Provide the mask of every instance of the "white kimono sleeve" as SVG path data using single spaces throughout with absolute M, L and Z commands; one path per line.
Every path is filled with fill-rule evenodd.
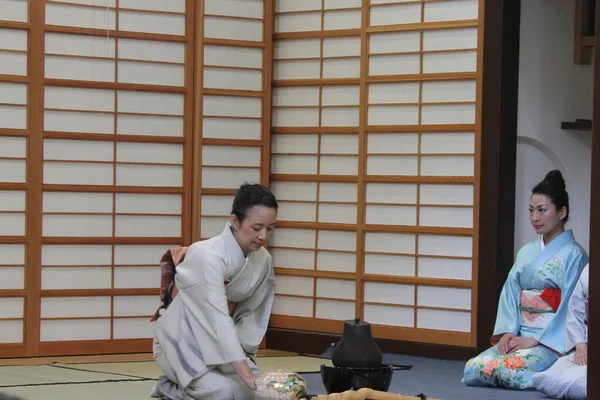
M 587 290 L 586 284 L 587 282 L 588 267 L 586 266 L 580 277 L 571 297 L 569 301 L 569 308 L 567 316 L 567 326 L 566 353 L 570 352 L 578 343 L 587 343 L 587 338 L 585 320 L 585 302 Z

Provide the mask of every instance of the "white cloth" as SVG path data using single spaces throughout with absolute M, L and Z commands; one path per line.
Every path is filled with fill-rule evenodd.
M 179 291 L 176 297 L 156 323 L 154 332 L 158 350 L 155 360 L 167 378 L 159 380 L 157 391 L 175 400 L 184 399 L 245 399 L 243 384 L 228 363 L 255 358 L 258 347 L 266 331 L 274 297 L 275 283 L 272 259 L 267 250 L 263 248 L 245 257 L 228 225 L 218 237 L 192 244 L 188 249 L 184 260 L 176 269 L 175 283 Z M 230 316 L 228 308 L 228 301 L 237 303 Z M 255 364 L 250 360 L 251 367 L 258 373 Z M 175 387 L 169 394 L 169 385 Z M 207 387 L 211 388 L 209 392 L 204 392 Z
M 588 343 L 588 327 L 585 322 L 587 319 L 587 309 L 586 304 L 588 300 L 589 280 L 589 263 L 583 270 L 580 276 L 579 280 L 569 301 L 569 311 L 567 317 L 567 339 L 566 348 L 567 352 L 572 351 L 577 343 Z
M 536 390 L 552 398 L 558 399 L 583 400 L 587 398 L 587 365 L 581 366 L 572 362 L 576 353 L 570 353 L 569 355 L 562 357 L 550 368 L 544 372 L 538 373 L 533 376 L 533 384 Z

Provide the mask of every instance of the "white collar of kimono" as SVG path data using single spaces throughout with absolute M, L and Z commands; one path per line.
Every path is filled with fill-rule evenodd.
M 540 245 L 542 252 L 545 249 L 546 245 L 544 241 L 543 236 L 540 236 Z
M 239 244 L 233 234 L 231 223 L 230 221 L 226 226 L 222 232 L 220 236 L 222 237 L 232 261 L 236 266 L 239 263 L 243 264 L 247 258 L 244 254 Z

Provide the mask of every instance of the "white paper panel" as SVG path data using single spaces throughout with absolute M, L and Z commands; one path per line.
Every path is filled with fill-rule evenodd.
M 421 207 L 419 213 L 419 226 L 426 226 L 455 227 L 469 228 L 473 228 L 473 209 L 471 208 L 434 207 Z
M 290 32 L 315 31 L 321 31 L 321 12 L 316 12 L 314 13 L 284 14 L 275 15 L 275 33 Z
M 181 187 L 183 178 L 183 168 L 180 166 L 165 166 L 143 165 L 117 165 L 116 172 L 116 184 L 120 186 L 153 186 L 176 187 Z
M 419 204 L 435 204 L 458 205 L 473 205 L 473 198 L 474 192 L 473 185 L 454 185 L 450 184 L 446 185 L 438 184 L 420 184 L 420 193 Z
M 156 303 L 156 296 L 114 296 L 114 316 L 144 316 L 151 315 L 154 310 Z
M 371 324 L 406 327 L 414 327 L 414 309 L 406 307 L 385 306 L 379 305 L 372 305 L 368 304 L 364 306 L 364 319 L 369 321 Z
M 238 168 L 218 168 L 202 167 L 202 188 L 239 188 L 239 186 L 245 182 L 252 183 L 260 183 L 260 169 Z
M 368 98 L 369 104 L 405 103 L 419 103 L 419 83 L 376 83 L 374 84 L 369 84 L 368 89 Z
M 0 280 L 0 290 L 24 289 L 25 286 L 24 281 L 24 267 L 12 266 L 2 266 L 0 269 L 0 276 L 2 276 L 2 280 Z
M 116 29 L 116 13 L 114 9 L 110 8 L 95 8 L 64 4 L 50 3 L 46 3 L 45 15 L 46 17 L 46 24 L 51 25 L 55 25 L 113 30 Z
M 474 157 L 470 156 L 461 156 L 463 157 L 455 156 L 421 156 L 421 175 L 426 176 L 430 175 L 435 176 L 474 176 Z
M 299 248 L 314 248 L 315 244 L 315 230 L 307 229 L 298 229 L 278 228 L 273 234 L 269 243 L 273 246 Z
M 370 10 L 370 26 L 391 25 L 417 23 L 421 22 L 421 4 L 415 3 L 410 4 L 402 4 L 373 7 Z
M 27 129 L 27 107 L 17 106 L 10 106 L 0 105 L 0 128 L 13 129 Z
M 476 97 L 476 81 L 441 81 L 437 82 L 422 82 L 422 102 L 450 102 L 471 101 L 475 101 Z
M 222 217 L 216 218 L 213 217 L 209 218 L 200 218 L 200 238 L 210 238 L 221 234 L 223 230 L 227 225 L 230 220 L 230 217 Z
M 477 48 L 477 28 L 461 28 L 463 29 L 433 30 L 427 30 L 423 32 L 423 50 L 427 51 L 436 50 L 472 49 Z
M 414 305 L 415 293 L 415 287 L 412 285 L 369 282 L 365 282 L 364 287 L 364 301 L 369 302 L 393 304 L 404 305 Z
M 108 215 L 44 215 L 42 221 L 42 232 L 44 236 L 59 237 L 108 237 L 112 236 L 112 216 Z
M 273 90 L 273 106 L 319 106 L 319 95 L 320 89 L 317 87 L 275 87 Z
M 415 254 L 415 235 L 410 234 L 388 233 L 367 232 L 365 235 L 365 250 L 368 252 L 397 253 L 410 254 Z
M 343 108 L 322 108 L 321 113 L 321 126 L 359 126 L 359 107 L 345 107 Z
M 415 257 L 405 256 L 400 256 L 376 254 L 365 254 L 365 264 L 364 262 L 365 273 L 370 274 L 382 275 L 401 276 L 415 276 Z
M 301 79 L 320 78 L 321 62 L 318 60 L 295 60 L 287 61 L 281 60 L 283 61 L 276 61 L 274 67 L 274 80 L 297 79 Z
M 71 289 L 107 289 L 111 288 L 112 283 L 110 267 L 48 267 L 42 267 L 42 290 Z
M 202 137 L 207 138 L 232 139 L 237 139 L 260 140 L 262 133 L 262 122 L 259 120 L 244 120 L 229 118 L 204 118 L 202 122 Z
M 436 2 L 427 2 L 424 6 L 424 22 L 462 20 L 477 19 L 478 15 L 478 10 L 479 4 L 478 0 L 450 0 L 452 1 Z
M 201 196 L 201 211 L 204 216 L 208 215 L 217 216 L 229 216 L 231 213 L 232 205 L 234 198 L 233 196 Z M 277 198 L 279 201 L 280 199 L 278 196 Z
M 298 135 L 292 134 L 286 135 L 280 134 L 272 135 L 272 152 L 275 153 L 314 154 L 318 153 L 318 135 Z
M 356 253 L 344 253 L 319 250 L 317 256 L 317 270 L 341 272 L 354 273 L 356 272 Z
M 130 83 L 154 85 L 176 86 L 180 87 L 184 85 L 184 69 L 183 65 L 153 64 L 135 61 L 119 61 L 118 66 L 118 82 L 125 83 Z
M 138 194 L 116 193 L 116 213 L 152 214 L 167 214 L 180 215 L 182 212 L 182 195 L 150 194 Z
M 319 108 L 277 108 L 273 110 L 273 126 L 319 126 Z
M 28 90 L 27 84 L 16 83 L 0 82 L 0 103 L 5 103 L 23 105 L 27 105 L 27 98 Z
M 71 265 L 75 266 L 84 265 L 112 265 L 112 249 L 110 245 L 42 245 L 42 265 L 46 266 L 61 265 Z
M 314 296 L 314 278 L 293 276 L 277 275 L 276 278 L 276 294 L 283 294 L 303 296 Z
M 166 250 L 173 247 L 179 247 L 179 244 L 173 243 L 167 243 L 163 245 L 115 245 L 115 264 L 124 265 L 158 265 L 160 259 Z
M 459 312 L 435 310 L 417 309 L 417 327 L 425 329 L 443 330 L 461 332 L 470 332 L 471 324 L 471 317 L 470 312 Z
M 263 18 L 263 10 L 264 8 L 262 0 L 207 0 L 205 3 L 205 14 L 209 14 L 229 16 L 247 17 L 254 18 Z
M 421 277 L 447 279 L 470 280 L 472 279 L 472 260 L 443 259 L 435 258 L 419 257 L 419 266 L 418 275 Z
M 58 139 L 44 139 L 44 160 L 51 160 L 96 161 L 113 161 L 114 147 L 114 143 L 106 141 L 69 140 Z
M 117 161 L 120 162 L 148 163 L 183 164 L 183 145 L 179 144 L 157 144 L 149 143 L 127 142 L 119 142 L 116 144 L 117 150 Z
M 259 48 L 231 47 L 230 46 L 204 45 L 204 65 L 213 65 L 248 68 L 263 68 L 263 50 Z
M 367 175 L 384 175 L 393 176 L 397 175 L 416 176 L 418 172 L 418 160 L 416 156 L 367 156 Z
M 110 328 L 111 326 L 110 319 L 100 319 L 96 320 L 51 320 L 41 321 L 40 332 L 40 342 L 53 342 L 91 340 L 106 340 L 110 339 Z
M 242 90 L 259 91 L 263 90 L 262 83 L 262 71 L 253 70 L 231 69 L 204 67 L 204 88 L 212 88 L 238 90 Z
M 324 14 L 324 30 L 332 30 L 355 29 L 361 29 L 361 9 L 355 10 L 331 11 L 326 11 Z
M 417 290 L 417 302 L 418 306 L 434 307 L 458 309 L 471 310 L 471 289 L 449 288 L 439 287 L 419 286 Z
M 28 22 L 28 0 L 0 0 L 0 20 L 23 22 Z
M 261 163 L 261 148 L 257 147 L 237 146 L 210 146 L 206 145 L 202 147 L 202 165 L 213 166 L 241 166 L 260 167 Z
M 361 48 L 360 37 L 341 37 L 337 38 L 323 38 L 323 56 L 326 57 L 353 56 L 360 56 L 361 52 Z M 348 0 L 336 0 L 345 2 Z
M 102 57 L 115 58 L 115 39 L 111 37 L 101 36 L 94 36 L 67 34 L 49 33 L 45 33 L 45 50 L 46 54 L 54 54 L 71 55 L 93 57 Z
M 24 249 L 24 245 L 18 244 L 0 244 L 0 251 L 2 255 L 3 259 L 3 264 L 10 265 L 23 265 L 25 258 Z
M 312 201 L 317 201 L 317 182 L 287 182 L 275 181 L 271 183 L 271 189 L 278 200 L 289 200 Z M 321 188 L 321 194 L 323 189 Z
M 476 51 L 467 51 L 469 52 L 451 53 L 443 53 L 423 54 L 423 73 L 438 73 L 461 72 L 475 72 L 477 69 L 477 55 Z
M 315 318 L 334 320 L 339 320 L 337 321 L 354 319 L 356 315 L 354 302 L 347 302 L 327 300 L 316 300 L 316 307 Z
M 111 313 L 111 297 L 100 297 L 82 296 L 80 297 L 47 297 L 41 299 L 41 318 L 69 318 L 92 317 L 110 317 Z
M 167 2 L 163 0 L 119 0 L 119 7 L 122 8 L 134 9 L 147 10 L 159 11 L 174 12 L 184 13 L 186 11 L 185 6 L 185 0 L 171 0 Z
M 360 8 L 361 6 L 361 0 L 325 0 L 324 4 L 324 8 L 327 9 L 350 8 L 353 7 Z
M 118 112 L 124 112 L 150 114 L 164 114 L 178 116 L 184 116 L 184 94 L 159 93 L 145 92 L 121 91 L 117 91 L 118 101 Z
M 169 217 L 171 216 L 123 216 L 117 215 L 115 222 L 115 237 L 182 237 L 182 218 L 179 216 Z
M 110 134 L 114 133 L 114 115 L 110 114 L 101 114 L 82 112 L 54 111 L 44 111 L 44 130 L 51 131 L 85 133 L 89 133 Z
M 147 338 L 153 338 L 153 324 L 148 321 L 148 318 L 131 318 L 129 319 L 115 319 L 113 329 L 113 335 L 114 339 L 124 339 Z
M 175 35 L 185 35 L 185 15 L 168 14 L 152 13 L 136 11 L 129 11 L 119 10 L 119 31 L 127 31 Z
M 318 237 L 318 249 L 352 251 L 356 251 L 356 233 L 352 232 L 334 231 L 320 230 Z
M 369 46 L 370 54 L 379 54 L 390 53 L 407 52 L 420 51 L 420 32 L 396 32 L 394 33 L 378 33 L 369 35 Z
M 274 59 L 279 60 L 289 58 L 311 58 L 320 57 L 320 47 L 321 39 L 295 39 L 291 40 L 278 40 L 274 42 Z
M 356 296 L 356 282 L 352 280 L 343 280 L 319 278 L 317 280 L 316 293 L 316 297 L 354 300 Z
M 415 133 L 369 133 L 367 137 L 367 152 L 370 154 L 385 153 L 383 154 L 395 153 L 397 154 L 410 153 L 414 154 L 419 152 L 419 134 Z
M 149 267 L 117 267 L 114 271 L 114 288 L 158 288 L 160 284 L 160 280 L 156 278 L 160 276 L 160 266 Z
M 230 19 L 219 17 L 212 17 L 208 16 L 204 18 L 204 35 L 208 38 L 214 38 L 234 40 L 242 40 L 262 42 L 263 40 L 263 22 L 251 20 Z
M 44 162 L 44 170 L 43 183 L 48 184 L 101 185 L 113 185 L 113 166 L 110 164 L 96 164 L 74 163 Z
M 271 172 L 277 174 L 317 174 L 317 156 L 299 155 L 273 155 L 271 158 Z
M 44 90 L 44 108 L 90 111 L 105 111 L 110 112 L 114 111 L 115 95 L 114 91 L 108 90 L 91 89 L 87 88 L 74 88 L 46 86 Z
M 146 40 L 132 39 L 124 39 L 118 38 L 118 51 L 119 59 L 124 59 L 173 62 L 180 63 L 184 63 L 185 59 L 185 44 L 174 42 L 163 42 Z M 167 4 L 172 2 L 164 2 L 160 0 L 163 3 Z
M 366 199 L 368 203 L 412 204 L 417 204 L 417 184 L 378 183 L 367 183 L 366 188 Z
M 368 106 L 368 125 L 416 125 L 419 121 L 419 106 Z M 431 118 L 435 118 L 433 114 Z
M 284 268 L 310 270 L 314 269 L 314 251 L 270 248 L 269 251 L 273 258 L 275 267 Z
M 260 118 L 262 115 L 262 100 L 258 98 L 232 97 L 233 96 L 204 96 L 203 103 L 203 111 L 205 116 L 215 116 L 250 117 Z
M 28 71 L 27 64 L 27 54 L 23 53 L 4 52 L 0 49 L 0 74 L 7 75 L 15 75 L 26 76 Z
M 24 334 L 23 329 L 23 320 L 17 321 L 0 321 L 0 343 L 22 343 Z M 0 0 L 0 13 L 2 13 L 2 3 L 8 0 Z
M 277 315 L 284 315 L 302 317 L 313 317 L 313 299 L 289 297 L 285 296 L 275 296 L 272 310 L 272 314 Z
M 0 319 L 17 318 L 23 318 L 24 314 L 24 298 L 0 298 Z
M 323 204 L 319 204 L 319 215 L 318 220 L 319 222 L 340 223 L 357 224 L 357 205 Z
M 322 0 L 305 0 L 301 1 L 293 0 L 275 0 L 275 11 L 279 13 L 282 12 L 305 11 L 312 10 L 321 10 L 322 6 Z
M 366 205 L 366 223 L 374 225 L 408 225 L 412 226 L 416 225 L 417 212 L 416 207 L 402 206 Z
M 25 213 L 13 213 L 7 214 L 0 212 L 0 236 L 25 236 Z
M 353 58 L 351 59 L 327 59 L 323 60 L 323 78 L 358 78 L 360 75 L 360 58 Z
M 182 117 L 153 116 L 118 115 L 117 124 L 117 134 L 139 135 L 158 136 L 183 137 L 183 123 L 184 121 Z
M 475 137 L 474 133 L 423 133 L 421 136 L 421 153 L 475 153 Z
M 360 87 L 353 85 L 346 86 L 324 86 L 322 89 L 322 105 L 326 106 L 331 105 L 359 105 L 360 101 L 359 97 L 360 91 Z M 314 88 L 317 90 L 319 88 Z
M 418 240 L 419 250 L 419 254 L 428 255 L 447 256 L 470 257 L 472 256 L 472 237 L 464 236 L 449 236 L 427 235 L 419 235 Z
M 111 82 L 115 82 L 115 72 L 114 61 L 101 59 L 90 59 L 52 56 L 45 56 L 45 77 L 48 78 L 74 80 L 94 81 Z
M 319 201 L 344 202 L 356 202 L 358 193 L 357 192 L 357 184 L 347 183 L 320 183 L 319 194 Z
M 369 76 L 392 75 L 420 74 L 420 56 L 418 55 L 408 54 L 410 55 L 371 55 L 369 58 Z
M 278 219 L 284 221 L 293 221 L 316 222 L 316 204 L 307 203 L 285 202 L 280 202 L 278 212 Z
M 26 180 L 26 164 L 25 160 L 0 160 L 0 182 L 19 183 L 24 183 Z
M 22 137 L 12 137 L 0 136 L 0 157 L 7 157 L 26 158 L 26 151 L 27 139 Z
M 5 211 L 25 211 L 26 207 L 26 191 L 0 190 L 0 212 Z
M 354 156 L 321 156 L 320 167 L 319 173 L 323 175 L 358 175 L 358 157 Z

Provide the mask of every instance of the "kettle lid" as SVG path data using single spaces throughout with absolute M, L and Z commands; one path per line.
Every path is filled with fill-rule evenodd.
M 352 320 L 345 320 L 344 323 L 345 325 L 356 326 L 370 326 L 370 323 L 369 323 L 365 321 L 360 321 L 362 320 L 358 317 L 356 317 Z

